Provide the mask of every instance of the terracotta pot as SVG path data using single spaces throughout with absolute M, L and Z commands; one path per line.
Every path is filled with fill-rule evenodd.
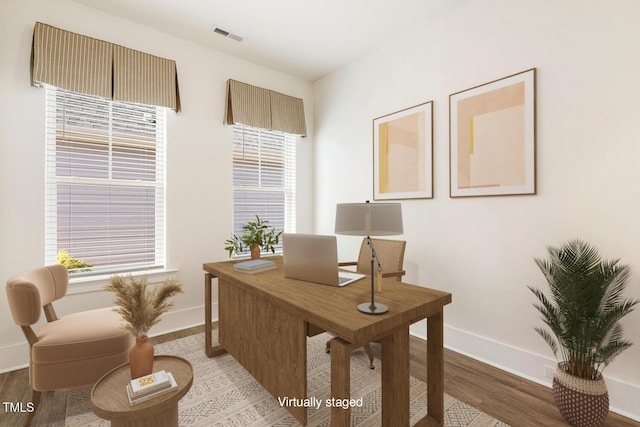
M 260 257 L 260 246 L 257 244 L 253 244 L 251 247 L 251 259 L 259 259 Z
M 556 405 L 564 418 L 572 425 L 576 427 L 599 427 L 603 424 L 608 414 L 609 408 L 609 400 L 608 393 L 605 382 L 601 375 L 599 379 L 594 380 L 578 378 L 570 374 L 565 371 L 566 362 L 559 363 L 554 375 L 553 384 L 553 394 Z
M 148 341 L 147 336 L 136 337 L 136 342 L 129 352 L 129 361 L 132 380 L 152 373 L 153 369 L 154 355 L 154 348 L 152 343 Z

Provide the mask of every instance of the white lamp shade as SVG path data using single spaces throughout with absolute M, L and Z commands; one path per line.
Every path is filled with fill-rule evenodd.
M 336 211 L 335 234 L 362 236 L 386 236 L 403 234 L 403 227 L 401 207 L 401 203 L 346 203 L 342 204 L 337 204 Z

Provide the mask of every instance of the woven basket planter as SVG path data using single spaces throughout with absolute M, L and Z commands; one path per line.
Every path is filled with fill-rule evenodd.
M 576 427 L 599 427 L 604 423 L 609 411 L 609 398 L 605 382 L 602 377 L 596 380 L 582 379 L 566 373 L 563 367 L 567 364 L 561 361 L 556 369 L 553 381 L 553 394 L 555 402 L 562 416 L 572 425 Z

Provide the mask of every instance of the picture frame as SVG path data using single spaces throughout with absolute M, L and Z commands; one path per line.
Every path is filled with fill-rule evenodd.
M 458 92 L 450 95 L 450 197 L 498 196 L 515 195 L 532 195 L 536 193 L 536 68 L 532 68 L 491 82 Z
M 373 140 L 374 200 L 428 199 L 433 198 L 433 100 L 373 119 Z

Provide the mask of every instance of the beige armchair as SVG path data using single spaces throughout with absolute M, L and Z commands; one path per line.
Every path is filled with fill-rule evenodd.
M 382 271 L 382 277 L 395 277 L 399 282 L 405 273 L 403 269 L 404 254 L 406 246 L 406 241 L 385 239 L 379 239 L 371 238 L 372 242 L 379 260 Z M 338 266 L 356 266 L 356 272 L 367 275 L 371 274 L 371 250 L 367 243 L 367 238 L 363 238 L 359 253 L 358 260 L 353 262 L 341 262 Z M 370 368 L 374 369 L 373 361 L 374 359 L 373 352 L 369 343 L 363 346 L 370 360 Z M 326 351 L 329 352 L 329 342 L 327 342 Z M 377 264 L 373 267 L 377 272 Z
M 114 367 L 128 362 L 128 352 L 133 343 L 133 336 L 122 327 L 122 319 L 111 307 L 75 313 L 58 318 L 51 303 L 67 295 L 68 275 L 66 268 L 60 264 L 36 269 L 14 277 L 7 281 L 6 288 L 9 306 L 15 323 L 21 327 L 29 343 L 30 349 L 29 377 L 32 390 L 32 401 L 35 407 L 34 411 L 26 415 L 25 425 L 30 425 L 36 412 L 43 391 L 75 387 L 94 383 L 102 376 Z M 40 318 L 42 308 L 48 322 L 35 332 L 32 327 Z

